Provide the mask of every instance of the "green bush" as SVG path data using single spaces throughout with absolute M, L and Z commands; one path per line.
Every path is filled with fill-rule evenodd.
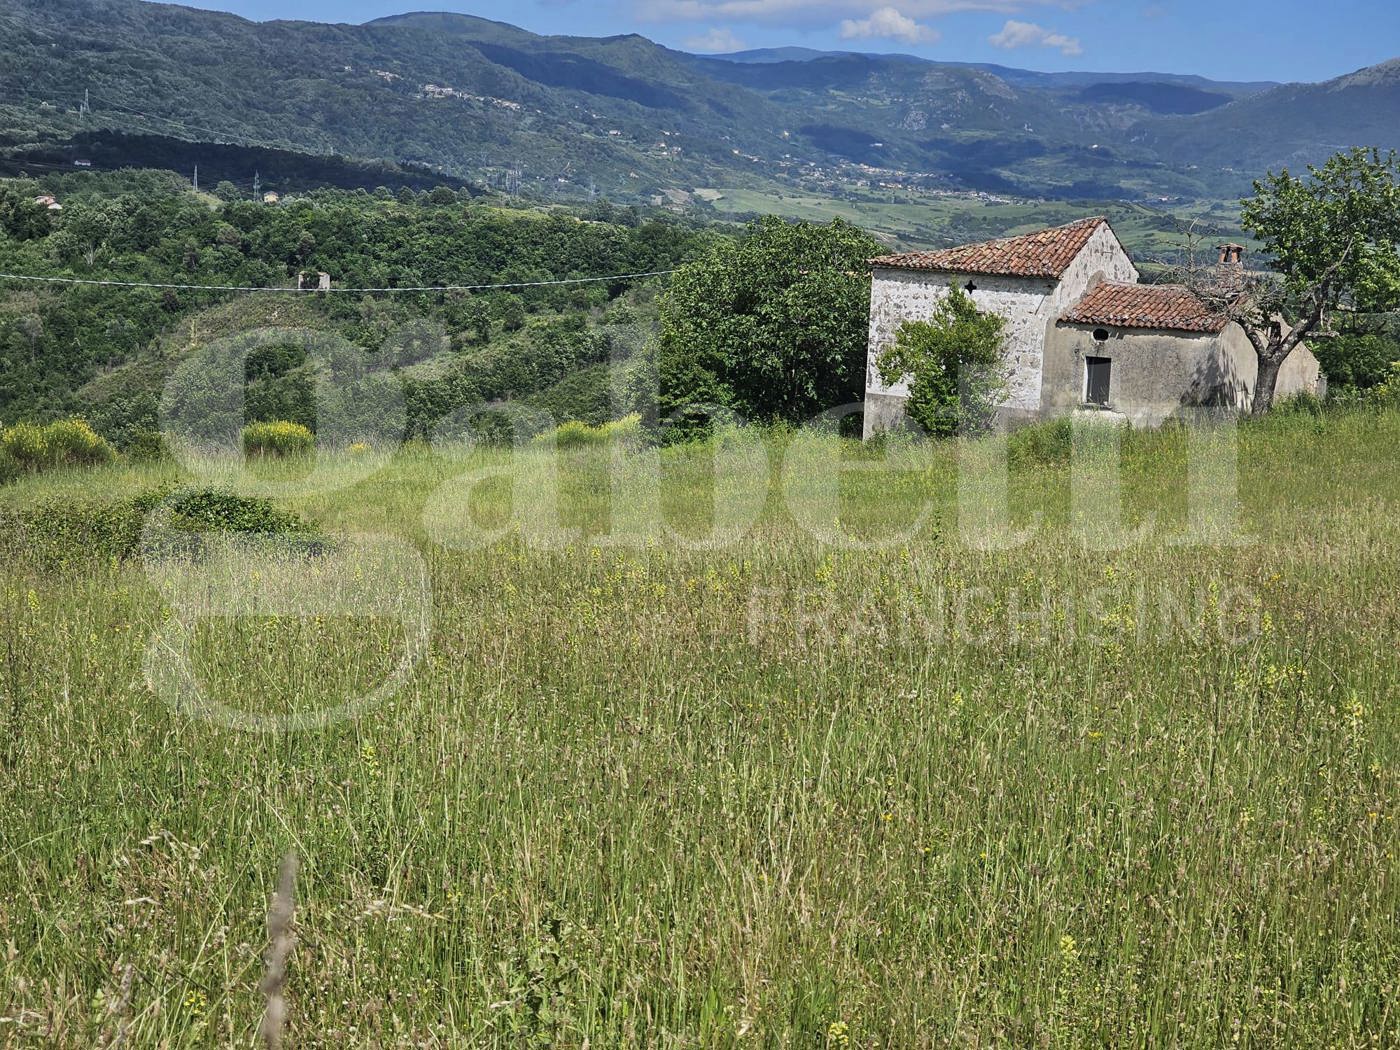
M 57 500 L 18 510 L 0 511 L 0 556 L 33 558 L 50 567 L 94 558 L 124 560 L 144 552 L 152 555 L 198 557 L 205 549 L 206 537 L 219 534 L 275 536 L 286 538 L 292 551 L 316 555 L 325 551 L 330 542 L 299 516 L 276 509 L 268 500 L 239 496 L 226 490 L 202 489 L 175 493 L 161 488 L 127 500 L 109 503 Z M 153 522 L 151 515 L 159 509 L 162 516 Z
M 176 495 L 168 501 L 171 526 L 185 530 L 253 534 L 302 535 L 312 531 L 311 526 L 294 514 L 278 510 L 267 500 L 239 496 L 224 489 L 202 489 Z M 162 500 L 149 497 L 145 499 L 153 507 Z
M 1006 338 L 1006 320 L 997 314 L 980 310 L 966 292 L 954 285 L 937 303 L 929 320 L 905 321 L 897 330 L 894 344 L 885 349 L 879 359 L 880 375 L 889 384 L 907 377 L 910 386 L 907 413 L 927 434 L 939 437 L 990 432 L 1007 382 L 1003 350 Z
M 595 427 L 579 421 L 571 421 L 563 423 L 550 432 L 541 435 L 535 440 L 543 442 L 552 440 L 556 448 L 574 448 L 615 443 L 637 448 L 642 442 L 645 435 L 640 414 L 631 414 L 619 420 L 606 423 Z
M 559 448 L 572 448 L 600 444 L 603 440 L 603 434 L 601 428 L 594 427 L 580 421 L 569 421 L 560 425 L 554 430 L 552 435 L 555 446 Z
M 1395 361 L 1390 364 L 1382 379 L 1370 392 L 1370 399 L 1374 404 L 1390 407 L 1400 405 L 1400 361 Z
M 26 472 L 32 473 L 60 467 L 93 466 L 111 462 L 117 457 L 113 447 L 83 420 L 74 419 L 54 422 L 43 426 L 26 423 L 19 423 L 0 431 L 0 450 L 15 474 Z M 4 479 L 4 472 L 0 471 L 0 480 Z
M 605 441 L 616 443 L 632 448 L 638 447 L 643 443 L 645 436 L 641 414 L 633 413 L 622 418 L 605 424 L 600 429 Z
M 1008 440 L 1008 459 L 1011 464 L 1017 466 L 1051 466 L 1068 464 L 1071 460 L 1073 451 L 1073 424 L 1070 418 L 1064 417 L 1024 427 L 1012 433 Z
M 19 423 L 0 431 L 0 449 L 22 470 L 38 470 L 47 465 L 47 444 L 42 427 L 27 423 Z
M 1400 339 L 1393 333 L 1370 332 L 1366 333 L 1350 333 L 1310 340 L 1309 345 L 1317 357 L 1331 389 L 1340 391 L 1350 389 L 1367 390 L 1384 381 L 1389 366 L 1400 354 Z
M 108 442 L 94 431 L 86 421 L 74 419 L 54 422 L 44 428 L 50 466 L 91 466 L 111 463 L 117 456 Z
M 124 448 L 125 455 L 131 460 L 138 462 L 152 462 L 168 459 L 170 454 L 163 435 L 157 430 L 143 428 L 132 431 L 128 436 Z
M 252 423 L 242 430 L 242 444 L 245 455 L 281 458 L 306 454 L 315 447 L 315 438 L 312 432 L 303 425 L 286 421 Z

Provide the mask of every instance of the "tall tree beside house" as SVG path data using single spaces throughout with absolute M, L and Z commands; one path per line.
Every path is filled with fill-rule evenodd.
M 788 222 L 768 216 L 751 224 L 743 238 L 716 242 L 706 256 L 677 272 L 661 304 L 658 364 L 661 414 L 684 426 L 703 416 L 702 406 L 721 406 L 753 421 L 805 422 L 829 409 L 861 401 L 867 348 L 870 287 L 867 260 L 879 251 L 879 243 L 858 228 L 838 219 L 828 225 Z
M 980 311 L 967 293 L 954 285 L 936 306 L 929 321 L 906 321 L 897 331 L 894 344 L 884 352 L 878 364 L 885 383 L 907 380 L 910 388 L 907 412 L 928 434 L 941 437 L 985 432 L 992 424 L 1008 381 L 1004 361 L 1006 319 L 997 314 Z
M 1255 183 L 1255 194 L 1243 202 L 1242 226 L 1259 239 L 1272 259 L 1273 273 L 1253 274 L 1236 267 L 1224 266 L 1209 279 L 1192 282 L 1198 292 L 1243 328 L 1259 359 L 1253 406 L 1255 415 L 1269 411 L 1281 369 L 1296 347 L 1314 333 L 1326 332 L 1330 314 L 1340 307 L 1360 306 L 1369 309 L 1393 307 L 1400 285 L 1400 158 L 1374 149 L 1356 148 L 1341 152 L 1302 179 L 1285 170 Z

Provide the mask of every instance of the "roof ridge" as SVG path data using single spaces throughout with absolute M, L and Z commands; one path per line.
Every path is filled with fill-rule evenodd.
M 883 255 L 868 260 L 872 267 L 1040 278 L 1059 278 L 1079 254 L 1097 229 L 1110 222 L 1106 216 L 1088 216 L 1059 226 L 937 250 Z

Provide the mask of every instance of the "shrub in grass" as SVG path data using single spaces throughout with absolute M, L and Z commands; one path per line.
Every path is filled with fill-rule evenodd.
M 265 499 L 244 497 L 223 489 L 200 489 L 179 494 L 168 500 L 172 525 L 185 530 L 251 534 L 288 535 L 303 535 L 312 532 L 312 527 L 296 515 L 278 509 Z M 152 508 L 163 500 L 148 496 L 144 498 Z
M 308 453 L 315 447 L 315 438 L 312 432 L 303 425 L 286 421 L 252 423 L 242 430 L 242 444 L 245 455 L 252 457 L 284 458 Z
M 109 463 L 116 458 L 115 452 L 107 441 L 99 435 L 83 420 L 74 419 L 51 423 L 44 428 L 44 434 L 50 466 L 91 466 Z
M 54 422 L 43 426 L 26 423 L 19 423 L 0 431 L 0 453 L 4 454 L 17 472 L 35 472 L 58 467 L 99 465 L 111 462 L 117 456 L 112 447 L 83 420 L 74 419 Z
M 1400 406 L 1400 361 L 1391 362 L 1381 382 L 1370 391 L 1370 399 L 1374 404 L 1384 407 L 1395 407 Z
M 645 435 L 642 424 L 642 417 L 635 413 L 605 424 L 600 428 L 606 441 L 623 444 L 628 447 L 638 447 L 642 442 Z
M 1069 464 L 1073 449 L 1073 424 L 1069 418 L 1060 418 L 1027 426 L 1012 433 L 1008 439 L 1008 459 L 1014 466 L 1049 466 Z
M 27 423 L 18 423 L 3 430 L 0 434 L 0 449 L 22 470 L 40 470 L 47 464 L 47 444 L 42 427 Z
M 573 448 L 589 446 L 598 444 L 604 439 L 601 430 L 579 421 L 569 421 L 558 426 L 552 433 L 553 441 L 557 448 Z
M 561 424 L 552 431 L 540 436 L 537 440 L 544 441 L 552 440 L 556 448 L 574 448 L 617 443 L 632 447 L 639 445 L 645 436 L 640 415 L 632 414 L 621 419 L 594 427 L 579 421 L 571 421 Z
M 124 454 L 131 460 L 137 462 L 153 462 L 168 459 L 170 454 L 163 435 L 160 431 L 152 429 L 138 429 L 129 433 L 123 447 Z
M 198 557 L 204 550 L 208 536 L 220 535 L 277 536 L 286 540 L 290 552 L 320 554 L 330 542 L 299 516 L 279 510 L 267 500 L 244 497 L 223 489 L 199 489 L 175 493 L 161 488 L 131 499 L 107 503 L 67 500 L 56 500 L 19 510 L 0 511 L 0 555 L 25 555 L 49 566 L 80 562 L 90 558 L 123 560 L 143 552 L 149 555 Z M 153 521 L 152 514 L 160 508 L 161 517 Z

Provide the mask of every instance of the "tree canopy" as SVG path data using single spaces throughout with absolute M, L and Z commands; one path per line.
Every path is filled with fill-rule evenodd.
M 244 199 L 227 202 L 191 191 L 188 183 L 165 172 L 90 173 L 0 182 L 0 251 L 10 272 L 85 279 L 224 286 L 291 286 L 300 271 L 327 271 L 338 288 L 530 282 L 669 269 L 701 251 L 709 237 L 681 220 L 648 220 L 619 209 L 626 226 L 564 213 L 505 208 L 498 200 L 464 201 L 454 193 L 410 193 L 408 202 L 324 189 L 267 206 Z M 623 294 L 647 308 L 648 283 L 631 281 L 446 294 L 237 297 L 209 291 L 6 283 L 0 302 L 0 423 L 84 415 L 104 435 L 124 448 L 155 426 L 158 395 L 171 363 L 192 346 L 265 323 L 331 331 L 382 360 L 408 326 L 425 323 L 442 333 L 447 350 L 432 368 L 394 358 L 403 373 L 412 433 L 424 433 L 438 416 L 473 402 L 541 397 L 567 377 L 572 386 L 550 399 L 550 411 L 596 423 L 612 417 L 608 368 L 623 341 L 610 307 Z M 249 356 L 245 409 L 249 420 L 286 419 L 315 427 L 307 368 L 297 348 L 269 346 Z M 63 211 L 49 211 L 34 199 L 45 192 L 59 197 Z
M 1297 346 L 1314 333 L 1325 329 L 1330 313 L 1343 305 L 1375 311 L 1393 309 L 1400 297 L 1400 160 L 1394 152 L 1384 154 L 1375 149 L 1356 148 L 1336 154 L 1322 168 L 1310 168 L 1306 178 L 1283 171 L 1256 182 L 1254 195 L 1242 203 L 1242 225 L 1260 240 L 1272 261 L 1272 275 L 1218 273 L 1208 294 L 1245 330 L 1258 356 L 1259 368 L 1254 404 L 1256 414 L 1270 408 L 1279 371 Z
M 661 302 L 660 373 L 662 413 L 689 418 L 703 405 L 726 407 L 749 420 L 803 422 L 827 410 L 861 400 L 866 359 L 870 286 L 867 262 L 881 247 L 870 235 L 838 219 L 828 225 L 788 222 L 769 216 L 750 224 L 743 238 L 716 242 L 705 256 L 677 273 Z

